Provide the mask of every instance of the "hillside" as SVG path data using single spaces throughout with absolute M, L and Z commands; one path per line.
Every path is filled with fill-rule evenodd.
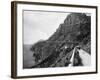
M 81 13 L 72 13 L 68 15 L 62 24 L 59 25 L 58 29 L 54 33 L 48 40 L 44 41 L 40 41 L 33 45 L 32 44 L 31 51 L 33 51 L 33 57 L 35 58 L 35 62 L 38 63 L 32 66 L 35 67 L 61 67 L 61 66 L 63 67 L 68 65 L 69 64 L 69 60 L 72 54 L 72 49 L 73 51 L 74 47 L 78 45 L 79 46 L 83 49 L 90 54 L 91 54 L 91 47 L 90 49 L 91 43 L 91 36 L 90 38 L 91 30 L 91 20 L 90 16 L 85 15 L 87 14 Z M 83 65 L 81 63 L 81 60 L 78 54 L 76 54 L 75 57 L 74 65 L 77 66 Z M 64 48 L 67 47 L 67 49 Z

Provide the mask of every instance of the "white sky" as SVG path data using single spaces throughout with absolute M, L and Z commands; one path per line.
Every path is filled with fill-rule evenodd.
M 23 25 L 24 29 L 23 28 L 24 32 L 24 37 L 23 41 L 24 39 L 24 44 L 32 44 L 40 40 L 46 40 L 47 39 L 54 33 L 61 23 L 63 23 L 63 22 L 69 13 L 65 13 L 55 12 L 48 12 L 40 11 L 42 12 L 38 11 L 24 11 L 23 17 L 23 21 L 24 25 L 23 23 L 24 27 Z

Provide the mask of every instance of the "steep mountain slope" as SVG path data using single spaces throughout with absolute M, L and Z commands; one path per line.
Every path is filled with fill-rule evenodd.
M 58 29 L 54 33 L 48 40 L 44 41 L 40 41 L 35 44 L 31 47 L 31 49 L 33 52 L 33 57 L 35 57 L 35 61 L 38 63 L 34 65 L 36 66 L 32 66 L 35 67 L 54 67 L 59 66 L 57 67 L 63 66 L 67 66 L 69 62 L 70 56 L 71 58 L 72 51 L 74 48 L 74 47 L 78 45 L 79 46 L 83 49 L 89 53 L 92 53 L 90 52 L 91 50 L 90 51 L 91 43 L 91 35 L 90 37 L 91 31 L 91 17 L 86 15 L 87 14 L 81 13 L 72 13 L 68 15 L 64 21 L 64 23 L 59 25 Z M 81 62 L 81 60 L 78 54 L 76 54 L 75 57 L 75 66 L 82 65 Z

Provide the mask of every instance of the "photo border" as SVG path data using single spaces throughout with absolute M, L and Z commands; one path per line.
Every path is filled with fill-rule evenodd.
M 19 78 L 30 78 L 35 77 L 33 78 L 38 77 L 46 77 L 55 76 L 59 76 L 74 75 L 89 74 L 93 74 L 98 73 L 98 56 L 97 52 L 98 48 L 97 46 L 98 42 L 98 31 L 97 33 L 98 28 L 97 23 L 98 25 L 98 7 L 96 6 L 80 5 L 66 4 L 51 3 L 46 3 L 36 2 L 32 2 L 18 1 L 12 1 L 11 4 L 11 77 L 16 79 Z M 79 7 L 84 8 L 91 8 L 96 9 L 96 39 L 95 37 L 96 41 L 96 71 L 92 72 L 88 72 L 76 73 L 70 73 L 56 74 L 43 75 L 39 75 L 27 76 L 17 76 L 17 4 L 29 4 L 33 5 L 31 4 L 38 5 L 48 5 L 52 6 L 67 7 L 74 7 L 81 8 Z

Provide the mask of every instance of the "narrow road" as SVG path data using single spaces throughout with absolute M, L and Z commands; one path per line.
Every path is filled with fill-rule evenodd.
M 76 49 L 79 53 L 79 55 L 82 61 L 83 66 L 90 66 L 91 64 L 91 55 L 85 51 L 81 49 L 78 49 L 76 46 L 73 50 L 72 56 L 70 60 L 71 64 L 68 65 L 68 67 L 69 67 L 73 66 L 74 62 L 74 57 Z
M 81 49 L 77 51 L 79 51 L 79 54 L 82 60 L 83 65 L 86 66 L 90 66 L 91 64 L 91 55 L 85 51 Z

